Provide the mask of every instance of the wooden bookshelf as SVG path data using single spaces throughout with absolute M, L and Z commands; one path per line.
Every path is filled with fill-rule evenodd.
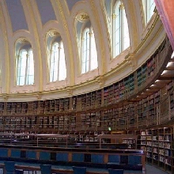
M 172 170 L 173 160 L 172 152 L 173 136 L 173 127 L 161 127 L 159 128 L 142 130 L 141 133 L 140 139 L 141 149 L 146 151 L 146 160 L 147 162 L 157 166 L 164 169 L 165 170 L 170 172 Z

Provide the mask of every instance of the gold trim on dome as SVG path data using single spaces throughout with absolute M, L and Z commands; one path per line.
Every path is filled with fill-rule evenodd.
M 105 80 L 104 75 L 101 75 L 96 78 L 96 79 L 99 84 L 100 87 L 103 87 L 105 83 Z
M 148 38 L 153 30 L 157 23 L 160 19 L 158 13 L 157 15 L 156 13 L 155 18 L 152 24 L 148 30 L 147 34 L 145 36 L 142 40 L 141 42 L 134 51 L 135 54 L 139 51 L 144 44 L 145 42 Z M 161 29 L 160 27 L 159 30 Z
M 86 13 L 81 13 L 76 16 L 77 21 L 82 22 L 80 23 L 84 23 L 88 21 L 89 19 L 89 15 Z
M 113 20 L 114 19 L 116 19 L 118 15 L 114 13 L 112 15 Z
M 122 10 L 124 9 L 124 5 L 123 2 L 121 2 L 120 7 L 121 11 Z
M 35 76 L 35 80 L 34 84 L 37 85 L 35 84 L 39 85 L 37 87 L 39 91 L 42 91 L 43 89 L 43 85 L 42 87 L 43 81 L 43 73 L 42 62 L 43 64 L 42 56 L 41 45 L 41 41 L 39 35 L 40 34 L 38 30 L 37 21 L 37 19 L 34 14 L 34 9 L 31 1 L 21 1 L 22 6 L 24 10 L 24 13 L 26 17 L 26 19 L 28 26 L 29 30 L 31 34 L 32 41 L 31 44 L 33 48 L 33 51 L 34 53 L 36 49 L 37 51 L 37 60 L 35 57 L 35 65 L 34 69 L 38 68 L 40 69 L 36 71 L 38 72 L 37 75 Z
M 9 97 L 9 94 L 5 93 L 3 93 L 2 96 L 5 102 L 6 101 L 7 101 Z
M 98 41 L 99 47 L 96 49 L 100 49 L 101 53 L 100 62 L 101 60 L 101 70 L 100 74 L 102 75 L 106 73 L 106 55 L 105 46 L 103 42 L 104 38 L 103 37 L 101 21 L 98 19 L 100 19 L 99 16 L 97 9 L 96 11 L 97 8 L 94 1 L 92 0 L 89 1 L 91 8 L 92 12 L 93 12 L 96 23 L 95 28 L 97 29 L 98 33 Z M 93 27 L 94 29 L 94 26 Z
M 63 29 L 66 36 L 67 42 L 68 57 L 70 57 L 69 62 L 69 66 L 67 66 L 67 70 L 69 68 L 68 72 L 69 74 L 69 82 L 67 82 L 71 85 L 74 85 L 74 75 L 73 77 L 74 71 L 74 63 L 72 58 L 74 57 L 73 53 L 71 37 L 70 35 L 69 28 L 70 28 L 67 22 L 66 14 L 64 12 L 63 7 L 62 5 L 63 1 L 57 1 L 51 0 L 52 5 L 55 12 L 55 13 L 57 20 L 62 20 L 60 21 L 62 24 L 62 29 Z
M 24 44 L 24 43 L 28 43 L 29 41 L 25 38 L 19 38 L 17 41 L 17 43 Z
M 49 36 L 52 37 L 59 35 L 59 33 L 58 32 L 54 30 L 50 30 L 48 33 Z
M 73 96 L 73 91 L 72 87 L 68 86 L 66 89 L 68 96 Z

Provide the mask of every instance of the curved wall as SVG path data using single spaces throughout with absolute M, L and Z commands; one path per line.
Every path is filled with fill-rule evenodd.
M 174 105 L 173 106 L 174 85 L 173 76 L 164 80 L 159 85 L 157 82 L 160 78 L 164 78 L 162 74 L 163 70 L 167 67 L 168 62 L 173 61 L 171 57 L 173 51 L 167 37 L 150 58 L 145 62 L 135 71 L 119 81 L 101 89 L 79 95 L 75 95 L 69 97 L 56 99 L 44 100 L 39 100 L 27 102 L 0 102 L 0 130 L 10 131 L 53 132 L 89 131 L 107 131 L 109 127 L 111 130 L 130 129 L 139 129 L 145 126 L 153 126 L 170 122 L 174 117 L 173 111 Z M 56 90 L 52 94 L 56 94 Z M 71 91 L 68 92 L 72 95 Z
M 58 2 L 60 1 L 45 1 L 41 4 L 38 3 L 41 1 L 17 1 L 21 4 L 19 9 L 24 13 L 27 26 L 17 27 L 12 17 L 15 10 L 9 12 L 11 6 L 3 0 L 0 4 L 1 11 L 0 42 L 1 79 L 0 92 L 1 90 L 0 99 L 1 101 L 14 102 L 30 101 L 54 99 L 70 97 L 83 94 L 101 89 L 119 81 L 132 73 L 148 60 L 165 38 L 165 32 L 156 10 L 146 28 L 143 23 L 143 15 L 141 3 L 137 3 L 134 1 L 124 1 L 130 32 L 131 47 L 120 54 L 117 58 L 113 59 L 111 57 L 111 44 L 109 28 L 111 17 L 107 15 L 105 1 L 84 1 L 80 0 L 73 3 L 66 1 Z M 76 38 L 75 25 L 76 15 L 82 12 L 89 14 L 96 38 L 98 54 L 99 66 L 97 70 L 81 75 L 79 74 L 78 59 L 79 61 L 78 50 L 78 44 Z M 54 30 L 60 33 L 64 42 L 67 61 L 68 76 L 65 81 L 50 83 L 48 82 L 47 63 L 47 57 L 48 55 L 46 41 L 46 35 L 50 30 Z M 34 49 L 35 65 L 35 81 L 34 85 L 28 86 L 15 86 L 15 42 L 20 38 L 26 38 L 31 44 Z M 45 17 L 44 11 L 50 10 L 51 8 L 53 10 L 49 15 Z

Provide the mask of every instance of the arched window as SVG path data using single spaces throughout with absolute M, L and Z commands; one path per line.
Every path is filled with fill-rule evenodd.
M 90 27 L 88 27 L 84 29 L 82 35 L 82 43 L 81 66 L 81 72 L 82 74 L 95 69 L 98 67 L 97 54 L 95 39 L 93 29 Z
M 154 0 L 142 0 L 143 4 L 144 13 L 145 19 L 145 23 L 149 23 L 148 22 L 151 18 L 154 12 L 155 4 Z
M 59 42 L 54 42 L 51 48 L 51 55 L 49 61 L 49 65 L 50 73 L 49 78 L 50 76 L 50 82 L 65 80 L 67 75 L 66 72 L 67 72 L 66 68 L 65 55 L 64 51 L 63 42 L 61 41 Z
M 125 11 L 123 4 L 120 0 L 119 0 L 117 1 L 116 1 L 113 12 L 113 26 L 112 30 L 113 36 L 112 46 L 113 58 L 114 58 L 127 48 L 130 46 L 130 42 L 128 26 L 127 19 Z
M 17 85 L 21 86 L 24 85 L 33 85 L 34 83 L 34 67 L 33 52 L 31 48 L 28 49 L 22 48 L 19 52 L 18 58 L 16 59 L 17 61 L 16 60 L 17 69 L 16 67 L 17 71 Z

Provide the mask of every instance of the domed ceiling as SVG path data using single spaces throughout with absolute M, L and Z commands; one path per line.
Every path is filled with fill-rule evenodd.
M 143 8 L 140 0 L 123 0 L 124 5 L 128 22 L 130 38 L 130 47 L 120 54 L 117 58 L 113 59 L 111 55 L 111 44 L 110 25 L 111 19 L 110 6 L 113 0 L 38 0 L 0 0 L 0 65 L 1 70 L 0 93 L 0 100 L 16 101 L 45 99 L 67 97 L 74 95 L 78 95 L 83 93 L 88 92 L 102 88 L 123 78 L 133 72 L 148 59 L 165 38 L 165 33 L 157 11 L 156 11 L 147 25 L 145 23 L 143 19 Z M 78 28 L 77 21 L 82 17 L 83 19 L 85 13 L 89 17 L 94 30 L 96 42 L 99 66 L 96 70 L 83 74 L 79 74 L 79 52 L 77 36 Z M 67 80 L 50 83 L 48 82 L 47 63 L 47 58 L 48 54 L 47 45 L 48 34 L 54 34 L 54 32 L 59 33 L 63 40 L 65 47 L 65 53 L 67 61 Z M 35 71 L 34 85 L 22 86 L 17 86 L 15 78 L 15 56 L 16 42 L 21 43 L 25 42 L 26 40 L 31 43 L 34 55 Z

